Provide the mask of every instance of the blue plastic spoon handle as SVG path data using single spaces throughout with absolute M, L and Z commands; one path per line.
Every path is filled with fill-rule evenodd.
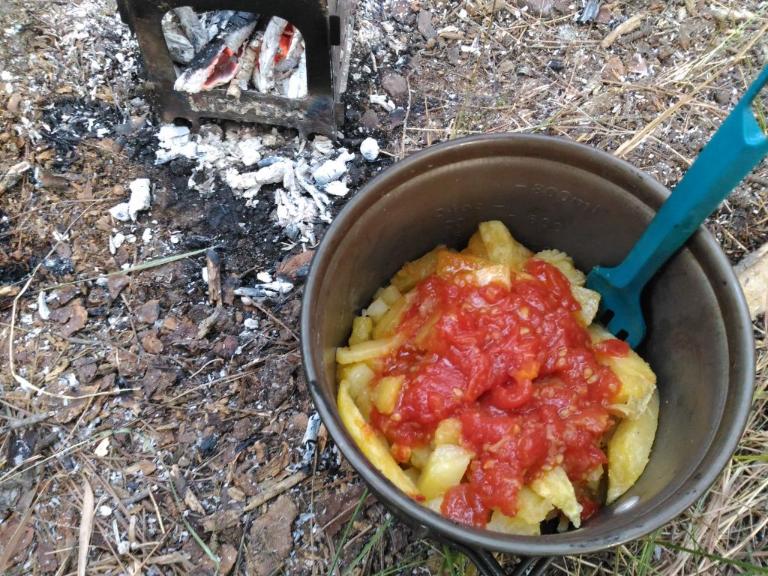
M 768 65 L 752 84 L 672 192 L 655 217 L 622 263 L 611 271 L 611 279 L 616 287 L 632 287 L 639 291 L 667 260 L 675 253 L 750 171 L 755 167 L 768 152 L 768 137 L 756 120 L 752 108 L 752 102 L 768 81 Z

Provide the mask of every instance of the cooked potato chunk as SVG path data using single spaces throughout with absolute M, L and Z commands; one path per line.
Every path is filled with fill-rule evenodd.
M 433 439 L 433 445 L 448 444 L 460 445 L 461 436 L 461 422 L 456 418 L 448 418 L 441 421 L 436 428 Z
M 384 316 L 389 309 L 389 305 L 380 297 L 372 302 L 364 312 L 366 316 L 370 316 L 374 321 L 378 321 L 382 317 Z
M 390 415 L 396 407 L 402 385 L 405 379 L 403 376 L 389 376 L 380 379 L 376 387 L 374 394 L 374 403 L 377 409 L 380 413 Z
M 423 503 L 424 506 L 441 515 L 441 507 L 443 499 L 443 496 L 439 496 L 428 500 Z
M 343 367 L 339 372 L 341 377 L 340 380 L 348 380 L 351 394 L 355 398 L 357 391 L 364 387 L 367 389 L 367 385 L 372 381 L 375 376 L 374 371 L 364 363 L 360 363 L 350 364 Z
M 581 521 L 581 513 L 582 507 L 577 501 L 574 489 L 566 473 L 562 467 L 556 467 L 542 475 L 531 483 L 531 487 L 534 492 L 560 510 L 568 517 L 575 527 L 579 528 Z
M 540 535 L 540 523 L 529 523 L 516 516 L 512 517 L 507 516 L 495 509 L 485 528 L 489 530 L 513 535 L 536 536 Z
M 617 414 L 631 418 L 636 418 L 643 412 L 652 395 L 656 385 L 656 376 L 646 362 L 631 349 L 626 357 L 607 357 L 602 360 L 603 364 L 607 366 L 615 373 L 621 384 L 616 403 L 611 407 Z M 598 342 L 615 337 L 602 327 L 593 324 L 588 330 L 593 341 Z
M 338 363 L 343 365 L 366 361 L 387 355 L 398 346 L 400 340 L 396 337 L 383 339 L 366 341 L 349 347 L 341 347 L 336 350 L 336 359 Z
M 400 299 L 402 295 L 400 291 L 395 285 L 390 285 L 385 288 L 381 290 L 380 294 L 377 295 L 377 297 L 382 299 L 387 305 L 391 306 Z
M 511 284 L 511 270 L 508 265 L 500 264 L 484 267 L 474 272 L 474 280 L 478 286 L 485 286 L 492 283 L 500 284 L 510 289 Z
M 351 346 L 371 339 L 373 327 L 373 322 L 372 318 L 365 316 L 360 316 L 353 319 L 352 332 L 348 342 Z
M 376 374 L 364 363 L 356 363 L 344 367 L 339 371 L 341 376 L 340 380 L 347 380 L 349 387 L 349 393 L 365 418 L 369 418 L 372 405 L 371 391 L 370 384 Z
M 418 487 L 422 494 L 428 499 L 444 494 L 446 490 L 452 486 L 459 484 L 472 458 L 472 452 L 456 445 L 446 444 L 437 446 L 430 456 L 423 470 L 418 483 Z
M 446 248 L 442 245 L 431 251 L 418 259 L 407 263 L 396 273 L 390 282 L 402 293 L 407 292 L 422 280 L 434 272 L 436 267 L 438 252 Z
M 572 285 L 571 290 L 575 300 L 580 304 L 581 309 L 577 314 L 583 325 L 588 326 L 593 322 L 598 310 L 601 296 L 598 292 L 576 285 Z
M 345 380 L 339 386 L 337 402 L 340 415 L 344 425 L 359 448 L 372 464 L 390 481 L 407 494 L 413 497 L 419 496 L 419 491 L 412 480 L 406 474 L 391 455 L 385 439 L 366 422 L 349 394 L 349 383 Z
M 637 480 L 645 469 L 655 437 L 658 422 L 659 406 L 659 394 L 655 391 L 643 412 L 635 419 L 626 418 L 620 422 L 608 444 L 608 487 L 607 502 L 610 503 L 627 491 Z
M 393 303 L 389 309 L 378 321 L 373 331 L 373 337 L 377 339 L 393 335 L 399 324 L 405 312 L 407 311 L 409 303 L 413 300 L 413 293 L 403 296 Z
M 526 487 L 522 487 L 518 493 L 518 499 L 517 503 L 518 509 L 517 513 L 515 517 L 527 523 L 533 524 L 537 524 L 545 520 L 547 516 L 554 508 L 553 504 L 532 490 Z
M 413 447 L 411 451 L 411 456 L 410 463 L 415 467 L 421 470 L 425 467 L 428 461 L 432 451 L 430 447 L 426 446 L 422 446 L 418 447 Z
M 514 517 L 506 516 L 498 510 L 494 511 L 487 527 L 488 529 L 509 534 L 524 535 L 540 535 L 540 524 L 554 508 L 552 504 L 527 487 L 522 487 L 519 492 L 517 501 L 518 511 Z
M 600 485 L 604 474 L 604 469 L 603 465 L 599 465 L 586 474 L 586 478 L 587 486 L 590 491 L 595 495 L 599 494 L 600 489 Z
M 408 467 L 402 470 L 409 479 L 415 484 L 417 483 L 420 475 L 420 471 L 413 467 Z
M 468 243 L 467 248 L 461 253 L 464 253 L 486 259 L 488 259 L 488 253 L 486 249 L 481 236 L 479 232 L 475 232 L 471 237 Z
M 514 239 L 505 225 L 500 221 L 490 221 L 479 224 L 479 232 L 488 255 L 488 259 L 497 264 L 506 264 L 513 270 L 517 271 L 521 270 L 525 262 L 532 254 L 528 249 Z
M 570 283 L 575 286 L 584 286 L 586 281 L 586 277 L 584 273 L 577 269 L 574 264 L 573 259 L 564 252 L 557 250 L 545 250 L 535 254 L 534 258 L 544 261 L 554 266 L 567 277 Z

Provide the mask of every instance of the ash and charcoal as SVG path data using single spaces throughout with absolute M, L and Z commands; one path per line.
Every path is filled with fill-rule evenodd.
M 159 145 L 154 163 L 162 165 L 183 159 L 193 162 L 187 186 L 205 197 L 212 196 L 224 185 L 230 188 L 236 196 L 244 199 L 246 207 L 254 207 L 265 201 L 274 207 L 273 217 L 290 242 L 314 244 L 317 240 L 315 229 L 317 223 L 329 223 L 332 219 L 334 200 L 348 195 L 350 188 L 350 167 L 359 157 L 343 147 L 337 148 L 330 139 L 318 135 L 311 141 L 299 137 L 286 137 L 276 130 L 261 134 L 256 128 L 240 127 L 226 131 L 215 124 L 207 124 L 195 135 L 186 126 L 163 125 L 158 132 Z M 368 158 L 374 158 L 367 147 Z
M 174 89 L 181 92 L 194 93 L 226 88 L 227 97 L 237 99 L 247 90 L 293 98 L 302 98 L 307 95 L 306 53 L 301 33 L 290 23 L 279 17 L 264 18 L 252 13 L 224 10 L 196 13 L 191 7 L 180 7 L 167 12 L 162 21 L 163 33 L 177 73 Z

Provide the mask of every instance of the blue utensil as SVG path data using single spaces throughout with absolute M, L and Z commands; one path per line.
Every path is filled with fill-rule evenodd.
M 602 294 L 599 318 L 611 332 L 635 348 L 645 336 L 645 324 L 640 304 L 641 293 L 646 284 L 666 261 L 681 247 L 742 179 L 768 154 L 768 136 L 759 125 L 752 110 L 752 103 L 760 91 L 768 82 L 767 66 L 752 84 L 672 192 L 642 235 L 621 263 L 614 267 L 596 267 L 588 274 L 586 286 Z

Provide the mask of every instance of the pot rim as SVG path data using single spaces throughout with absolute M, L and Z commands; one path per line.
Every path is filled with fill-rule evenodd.
M 728 285 L 723 288 L 736 319 L 728 348 L 743 351 L 744 374 L 742 382 L 732 383 L 735 394 L 731 417 L 733 423 L 719 442 L 715 439 L 717 451 L 711 445 L 687 483 L 674 498 L 667 498 L 637 517 L 635 522 L 609 538 L 579 538 L 580 530 L 545 536 L 514 536 L 459 525 L 415 502 L 384 478 L 360 451 L 335 413 L 335 399 L 327 399 L 317 383 L 318 375 L 313 363 L 310 339 L 304 336 L 313 330 L 309 311 L 314 307 L 318 289 L 323 279 L 321 266 L 346 230 L 353 225 L 357 213 L 375 204 L 378 199 L 376 195 L 387 182 L 447 150 L 492 142 L 507 141 L 536 144 L 546 144 L 564 151 L 587 153 L 596 161 L 620 170 L 629 171 L 659 196 L 659 203 L 664 201 L 670 192 L 649 175 L 625 161 L 595 148 L 558 137 L 526 134 L 502 133 L 471 136 L 445 142 L 426 148 L 394 164 L 375 176 L 348 202 L 329 227 L 314 257 L 305 287 L 301 315 L 301 348 L 303 364 L 311 396 L 325 426 L 344 456 L 383 503 L 407 516 L 411 522 L 451 540 L 473 547 L 526 556 L 560 555 L 596 552 L 643 537 L 677 517 L 706 492 L 729 461 L 745 429 L 751 403 L 755 374 L 754 345 L 751 319 L 745 299 L 730 263 L 714 237 L 702 226 L 691 241 L 699 247 L 697 252 L 708 255 L 711 265 Z

